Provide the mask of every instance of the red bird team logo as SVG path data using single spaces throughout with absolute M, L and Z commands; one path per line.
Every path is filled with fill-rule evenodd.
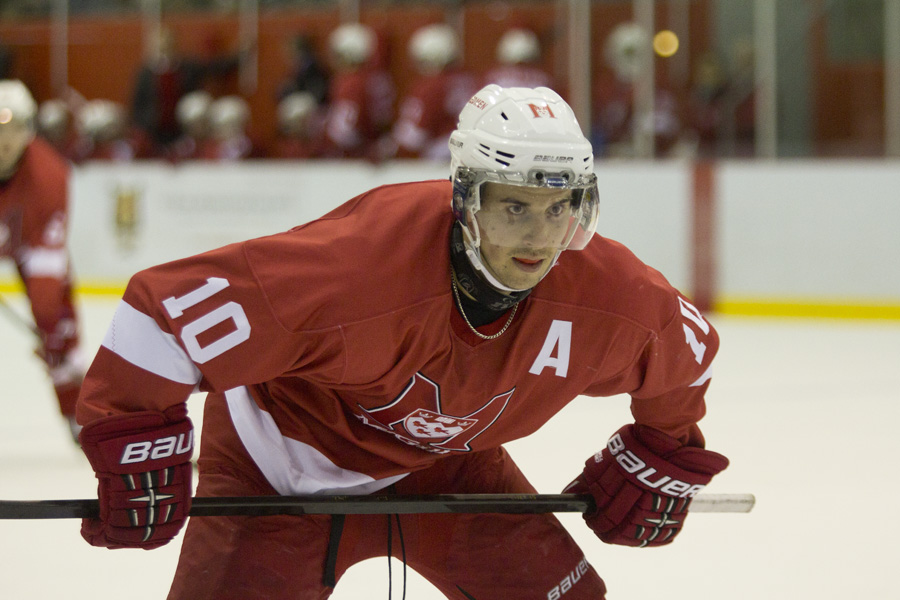
M 447 415 L 442 411 L 440 386 L 417 372 L 400 395 L 387 404 L 368 409 L 358 404 L 361 413 L 356 416 L 365 424 L 394 435 L 400 441 L 430 452 L 445 454 L 451 451 L 467 452 L 472 450 L 470 443 L 495 423 L 506 407 L 515 389 L 492 397 L 480 408 L 464 416 Z
M 535 118 L 549 117 L 550 118 L 556 118 L 550 107 L 547 105 L 538 105 L 529 103 L 528 105 L 532 111 Z

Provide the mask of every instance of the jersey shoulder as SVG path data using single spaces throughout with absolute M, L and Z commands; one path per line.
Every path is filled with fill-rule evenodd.
M 41 138 L 35 138 L 25 150 L 18 168 L 6 189 L 7 195 L 25 206 L 29 218 L 40 219 L 48 218 L 52 214 L 66 210 L 68 192 L 69 162 Z
M 25 184 L 30 188 L 29 193 L 53 196 L 65 195 L 67 189 L 70 166 L 69 162 L 48 143 L 39 137 L 33 140 L 25 152 L 20 170 Z
M 269 298 L 278 317 L 288 329 L 333 327 L 395 311 L 444 293 L 449 276 L 449 237 L 453 218 L 450 209 L 450 182 L 428 181 L 381 186 L 354 198 L 320 218 L 281 234 L 249 241 L 244 244 L 244 252 L 259 283 Z
M 57 182 L 67 180 L 70 169 L 70 164 L 67 159 L 63 156 L 47 142 L 40 137 L 36 137 L 31 143 L 27 149 L 24 158 L 30 168 L 40 174 L 41 179 L 49 179 Z
M 562 252 L 557 265 L 545 280 L 549 285 L 544 289 L 540 283 L 535 291 L 537 297 L 550 296 L 556 301 L 606 313 L 627 320 L 657 332 L 663 329 L 677 312 L 680 294 L 659 271 L 645 264 L 626 246 L 614 240 L 597 235 L 584 250 Z

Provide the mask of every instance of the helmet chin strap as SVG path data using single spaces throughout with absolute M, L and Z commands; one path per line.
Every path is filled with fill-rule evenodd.
M 474 269 L 493 287 L 499 291 L 505 293 L 512 293 L 525 291 L 531 288 L 521 289 L 510 288 L 501 283 L 487 268 L 484 264 L 481 258 L 480 249 L 475 249 L 467 246 L 466 251 L 466 255 Z
M 472 267 L 492 286 L 497 290 L 503 293 L 513 293 L 525 291 L 531 288 L 521 289 L 511 288 L 503 284 L 487 269 L 482 259 L 480 249 L 480 237 L 474 239 L 468 227 L 460 226 L 464 242 L 465 252 Z M 470 217 L 476 228 L 478 227 L 475 217 L 473 213 Z

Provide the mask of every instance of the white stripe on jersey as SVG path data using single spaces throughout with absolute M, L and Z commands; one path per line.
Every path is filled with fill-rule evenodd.
M 331 494 L 363 495 L 380 490 L 402 479 L 406 474 L 375 480 L 367 475 L 338 467 L 322 453 L 308 444 L 283 436 L 269 413 L 259 408 L 250 395 L 246 387 L 238 387 L 225 392 L 232 421 L 243 444 L 272 487 L 282 495 Z
M 164 332 L 151 317 L 137 310 L 123 300 L 117 308 L 111 324 L 101 344 L 133 365 L 175 382 L 187 384 L 197 384 L 201 378 L 201 373 L 182 348 L 178 344 L 174 335 Z
M 68 268 L 68 255 L 66 249 L 52 249 L 40 248 L 25 248 L 21 250 L 22 270 L 25 277 L 42 277 L 63 278 L 67 274 Z
M 697 380 L 692 383 L 689 387 L 698 387 L 704 383 L 711 378 L 713 369 L 711 364 L 707 369 Z

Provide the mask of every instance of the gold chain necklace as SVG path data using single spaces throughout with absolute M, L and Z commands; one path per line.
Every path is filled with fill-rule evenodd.
M 455 272 L 451 268 L 451 287 L 459 310 L 464 320 L 472 332 L 476 334 L 480 338 L 486 340 L 491 340 L 500 337 L 508 328 L 512 322 L 517 310 L 519 304 L 518 302 L 514 305 L 510 314 L 506 322 L 499 332 L 492 335 L 485 335 L 480 332 L 472 325 L 464 311 L 458 290 Z

